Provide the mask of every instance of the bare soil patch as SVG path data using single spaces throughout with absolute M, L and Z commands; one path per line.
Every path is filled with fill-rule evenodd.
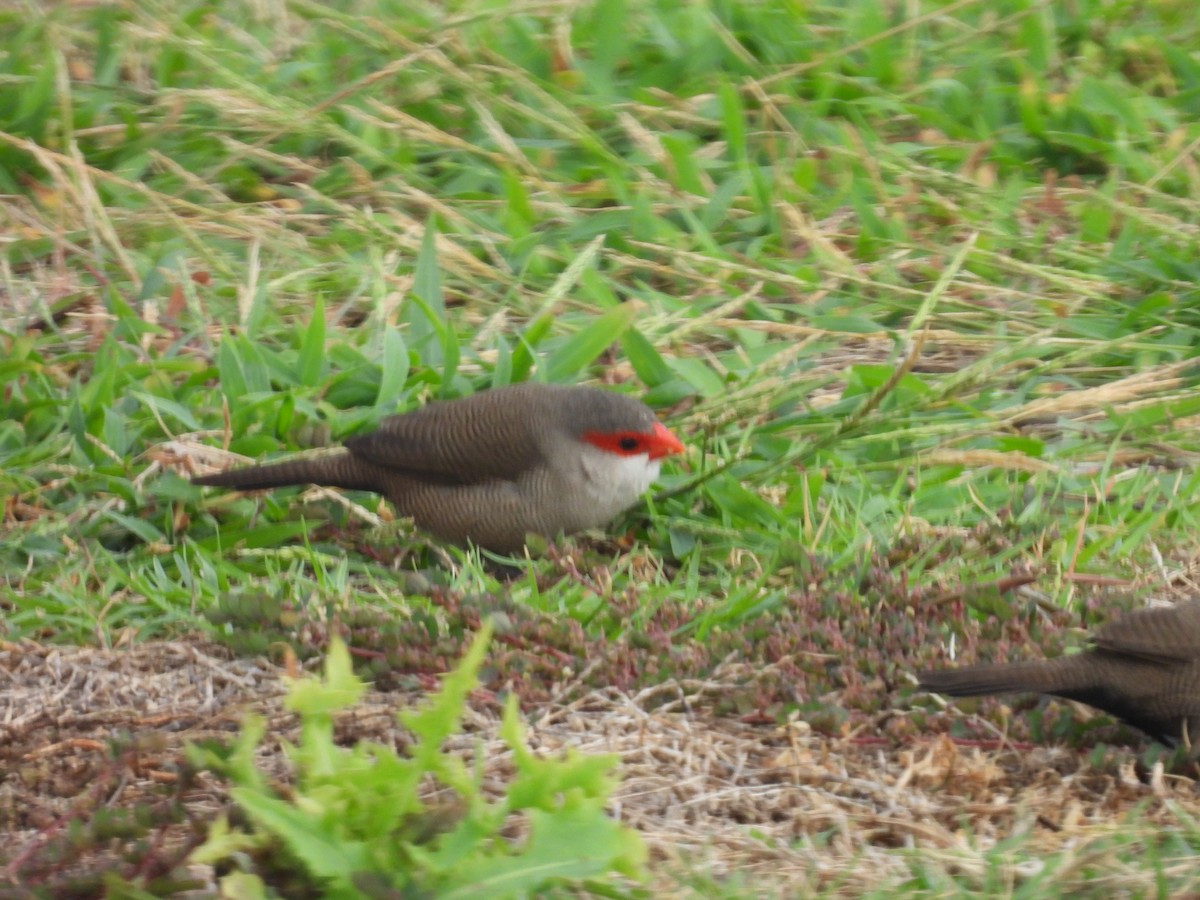
M 1200 802 L 1193 781 L 1157 773 L 1138 779 L 1132 750 L 1099 761 L 1068 748 L 967 745 L 940 734 L 907 741 L 866 726 L 836 738 L 814 732 L 805 722 L 758 724 L 714 713 L 714 700 L 745 674 L 730 666 L 706 680 L 664 684 L 632 694 L 597 689 L 568 704 L 526 708 L 530 743 L 548 755 L 567 747 L 621 756 L 623 780 L 613 810 L 646 836 L 662 888 L 678 883 L 668 872 L 697 872 L 784 894 L 823 889 L 863 890 L 902 880 L 917 866 L 930 866 L 967 886 L 982 886 L 998 844 L 1015 835 L 1026 852 L 1074 851 L 1060 884 L 1119 874 L 1121 889 L 1155 891 L 1155 871 L 1131 871 L 1098 850 L 1120 828 L 1183 829 L 1200 817 Z M 245 712 L 255 711 L 271 721 L 259 762 L 274 778 L 287 779 L 281 741 L 296 739 L 296 720 L 281 707 L 283 670 L 263 658 L 236 659 L 223 647 L 201 641 L 176 641 L 104 650 L 19 643 L 0 649 L 4 688 L 0 696 L 0 811 L 6 896 L 72 883 L 82 897 L 93 874 L 113 866 L 127 875 L 163 876 L 203 837 L 203 825 L 229 806 L 224 786 L 207 774 L 188 774 L 182 753 L 187 741 L 231 737 Z M 494 697 L 481 689 L 453 750 L 470 757 L 482 748 L 487 776 L 500 782 L 511 770 Z M 421 698 L 416 690 L 371 693 L 339 726 L 346 743 L 362 739 L 405 745 L 394 711 Z M 1038 875 L 1042 862 L 1013 855 L 1012 882 Z M 193 866 L 189 873 L 211 889 L 213 873 Z

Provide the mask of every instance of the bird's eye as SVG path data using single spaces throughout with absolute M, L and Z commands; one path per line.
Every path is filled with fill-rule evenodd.
M 638 449 L 640 443 L 637 438 L 627 436 L 621 438 L 618 443 L 620 449 L 627 452 L 631 452 Z

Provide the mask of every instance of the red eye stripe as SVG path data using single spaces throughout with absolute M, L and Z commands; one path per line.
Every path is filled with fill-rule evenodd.
M 582 436 L 587 442 L 600 449 L 623 456 L 630 456 L 650 452 L 649 447 L 651 436 L 636 432 L 623 431 L 611 433 L 587 432 Z
M 656 460 L 669 455 L 682 452 L 684 448 L 678 438 L 660 423 L 656 422 L 650 434 L 636 431 L 623 431 L 607 433 L 595 432 L 585 432 L 583 438 L 597 448 L 625 457 L 646 454 L 650 460 Z

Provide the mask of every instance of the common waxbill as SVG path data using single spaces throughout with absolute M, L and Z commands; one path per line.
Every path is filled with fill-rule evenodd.
M 306 483 L 377 492 L 387 497 L 399 513 L 438 538 L 461 545 L 471 543 L 501 553 L 514 553 L 524 545 L 527 532 L 550 538 L 602 525 L 635 503 L 659 474 L 661 458 L 683 451 L 682 443 L 640 401 L 595 388 L 527 383 L 488 390 L 462 399 L 433 403 L 412 412 L 385 418 L 376 431 L 351 438 L 338 453 L 289 460 L 196 477 L 193 484 L 254 490 Z
M 1200 743 L 1200 601 L 1137 610 L 1104 625 L 1092 635 L 1093 647 L 1076 654 L 1051 659 L 996 665 L 980 665 L 918 673 L 920 688 L 957 697 L 1022 692 L 1047 694 L 1082 702 L 1117 717 L 1167 745 Z

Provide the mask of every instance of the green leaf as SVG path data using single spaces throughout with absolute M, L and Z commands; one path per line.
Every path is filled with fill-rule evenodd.
M 187 749 L 187 756 L 190 762 L 199 768 L 208 768 L 232 778 L 240 785 L 251 790 L 265 790 L 266 781 L 255 766 L 255 750 L 266 733 L 267 723 L 264 717 L 248 713 L 242 718 L 241 727 L 231 746 L 227 747 L 204 744 L 190 744 Z
M 199 431 L 202 427 L 190 408 L 169 398 L 161 397 L 142 391 L 129 391 L 131 397 L 158 413 L 161 417 L 174 419 L 185 429 L 191 431 Z
M 680 190 L 702 197 L 706 191 L 695 156 L 696 148 L 696 140 L 689 135 L 686 139 L 674 134 L 664 134 L 660 139 L 664 148 L 670 156 L 672 161 L 671 173 L 673 182 Z
M 740 163 L 747 162 L 747 133 L 744 110 L 741 97 L 741 89 L 732 85 L 728 80 L 723 80 L 718 91 L 722 114 L 723 132 L 733 158 Z
M 672 357 L 666 360 L 670 368 L 680 377 L 690 384 L 695 392 L 706 397 L 715 397 L 721 395 L 726 389 L 724 381 L 709 365 L 704 359 L 692 357 Z
M 497 335 L 492 343 L 495 355 L 490 382 L 490 386 L 494 388 L 507 385 L 513 383 L 512 376 L 513 352 L 509 343 L 502 335 Z
M 288 694 L 285 700 L 285 707 L 303 715 L 327 715 L 353 705 L 360 700 L 367 687 L 354 673 L 349 653 L 343 641 L 337 636 L 330 641 L 326 656 L 324 676 L 319 679 L 304 677 L 289 680 Z
M 303 521 L 287 521 L 273 524 L 247 523 L 245 527 L 223 529 L 216 534 L 196 542 L 199 547 L 210 552 L 221 549 L 227 552 L 234 547 L 245 549 L 275 548 L 307 532 L 308 524 Z
M 433 309 L 421 297 L 414 295 L 410 300 L 425 313 L 427 321 L 432 325 L 432 334 L 436 341 L 430 340 L 425 347 L 435 347 L 437 352 L 427 353 L 426 363 L 432 367 L 441 366 L 441 395 L 445 398 L 451 396 L 452 383 L 458 366 L 460 352 L 457 337 L 449 322 L 442 318 L 437 318 Z
M 55 79 L 60 64 L 65 65 L 65 60 L 48 45 L 44 49 L 43 59 L 36 69 L 34 79 L 25 81 L 20 90 L 14 91 L 17 107 L 13 121 L 24 125 L 25 129 L 40 132 L 43 120 L 57 105 L 54 100 Z
M 162 532 L 148 521 L 125 515 L 110 509 L 103 513 L 103 517 L 117 524 L 147 543 L 166 543 L 166 539 Z
M 536 357 L 535 353 L 536 349 L 548 334 L 555 320 L 552 314 L 546 312 L 533 319 L 519 337 L 519 341 L 512 355 L 510 383 L 516 383 L 526 381 L 533 368 Z
M 302 339 L 296 373 L 296 382 L 305 387 L 316 387 L 319 383 L 324 370 L 325 356 L 325 321 L 323 301 L 319 298 L 315 301 L 311 319 Z
M 859 334 L 875 334 L 885 330 L 879 322 L 866 317 L 856 316 L 814 316 L 810 319 L 812 327 L 836 333 Z
M 610 774 L 619 762 L 615 755 L 581 755 L 568 748 L 562 759 L 546 759 L 535 756 L 526 746 L 515 697 L 510 696 L 506 704 L 500 735 L 512 751 L 517 771 L 506 797 L 506 805 L 511 810 L 539 808 L 549 810 L 558 808 L 564 794 L 577 791 L 588 797 L 607 797 L 614 785 Z
M 330 834 L 322 826 L 323 820 L 316 810 L 307 809 L 271 796 L 266 792 L 244 787 L 235 787 L 230 792 L 231 798 L 258 824 L 283 841 L 295 857 L 303 861 L 306 868 L 318 877 L 333 880 L 338 886 L 349 888 L 356 873 L 369 870 L 373 863 L 369 846 L 365 841 L 348 839 L 345 835 Z
M 381 377 L 376 403 L 377 407 L 394 410 L 398 399 L 404 394 L 409 372 L 409 355 L 403 336 L 394 326 L 387 325 L 383 331 L 381 353 L 380 357 Z
M 260 283 L 256 289 L 250 303 L 245 311 L 245 316 L 242 324 L 245 336 L 251 339 L 257 339 L 262 329 L 263 324 L 267 320 L 272 307 L 268 284 Z
M 217 349 L 217 361 L 218 378 L 222 393 L 227 397 L 237 397 L 244 396 L 248 391 L 242 368 L 241 362 L 234 348 L 232 338 L 221 341 Z
M 576 882 L 595 877 L 613 869 L 637 877 L 648 855 L 639 835 L 608 818 L 603 811 L 603 799 L 576 800 L 555 811 L 529 810 L 530 834 L 518 855 L 501 859 L 482 857 L 465 860 L 456 868 L 453 880 L 439 896 L 443 899 L 485 897 L 496 898 L 523 897 L 559 881 Z
M 468 694 L 476 686 L 478 669 L 482 663 L 492 631 L 490 621 L 482 627 L 456 669 L 444 677 L 441 689 L 421 711 L 401 711 L 399 721 L 412 731 L 417 740 L 410 753 L 414 761 L 433 772 L 442 768 L 441 745 L 456 730 Z
M 593 8 L 587 33 L 591 43 L 591 57 L 595 62 L 593 69 L 594 74 L 606 76 L 603 80 L 607 81 L 615 74 L 620 61 L 629 53 L 628 13 L 625 0 L 597 0 Z
M 637 308 L 632 304 L 623 304 L 606 312 L 572 336 L 545 361 L 543 376 L 548 383 L 558 383 L 570 380 L 589 365 L 624 334 L 637 314 Z
M 126 415 L 114 408 L 110 407 L 104 411 L 103 418 L 102 438 L 104 445 L 120 456 L 124 456 L 129 452 L 132 436 L 128 427 L 128 421 Z
M 261 839 L 231 828 L 227 816 L 221 815 L 209 825 L 207 836 L 203 844 L 189 855 L 189 861 L 193 863 L 207 864 L 219 863 L 229 856 L 258 850 L 265 841 Z
M 440 269 L 437 257 L 437 232 L 436 220 L 432 215 L 426 226 L 421 248 L 416 264 L 411 299 L 417 301 L 406 304 L 406 321 L 409 327 L 409 341 L 428 365 L 436 367 L 443 362 L 442 355 L 445 344 L 443 337 L 446 325 L 446 310 L 441 286 Z
M 271 384 L 267 363 L 255 344 L 243 335 L 229 336 L 218 346 L 217 365 L 222 393 L 229 399 L 231 408 L 237 409 L 247 395 L 270 392 Z
M 622 348 L 638 376 L 649 387 L 656 387 L 665 383 L 674 377 L 674 373 L 651 343 L 635 328 L 629 327 L 620 338 Z
M 730 477 L 720 477 L 711 480 L 705 488 L 714 506 L 721 510 L 731 523 L 754 522 L 761 526 L 771 528 L 786 526 L 786 520 L 777 509 L 766 502 L 755 493 L 746 489 L 738 479 Z

